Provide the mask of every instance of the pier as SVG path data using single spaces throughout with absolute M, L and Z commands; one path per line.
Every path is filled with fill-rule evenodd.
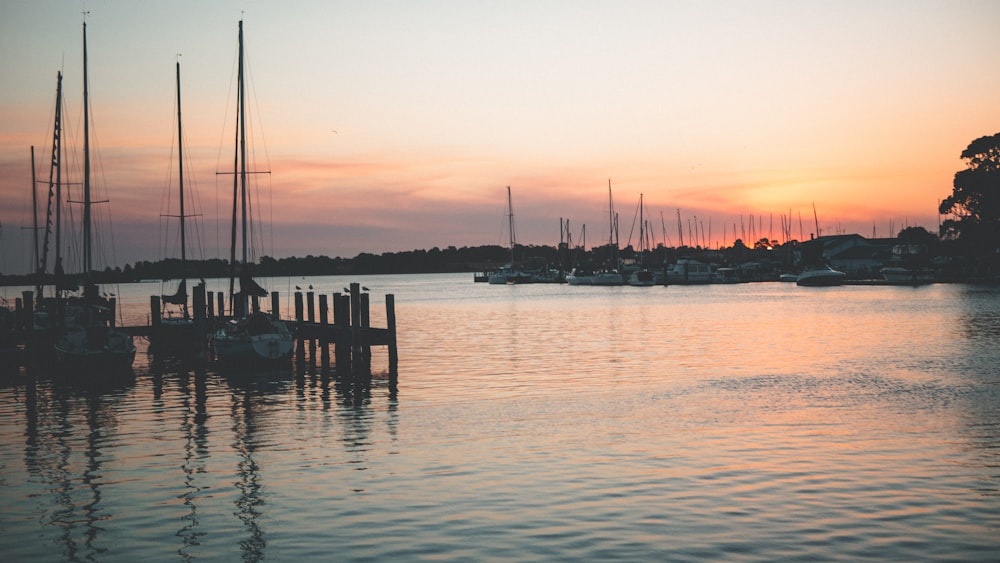
M 320 368 L 324 374 L 333 373 L 338 377 L 371 378 L 372 347 L 387 348 L 389 380 L 393 385 L 397 376 L 398 359 L 394 294 L 385 294 L 386 327 L 372 327 L 370 320 L 370 296 L 359 283 L 351 283 L 348 292 L 328 294 L 294 291 L 294 318 L 280 319 L 280 296 L 278 292 L 270 292 L 271 317 L 283 321 L 293 334 L 295 341 L 294 359 L 297 370 L 304 373 L 306 369 Z M 207 293 L 203 284 L 192 287 L 192 319 L 195 337 L 191 342 L 191 356 L 208 360 L 212 358 L 210 334 L 235 317 L 225 314 L 225 293 Z M 30 351 L 35 299 L 33 291 L 25 291 L 15 302 L 14 319 L 9 336 L 18 345 L 30 353 L 18 355 L 23 361 L 33 356 Z M 171 328 L 163 320 L 161 295 L 150 296 L 150 321 L 148 325 L 117 327 L 133 336 L 152 340 Z M 254 297 L 242 307 L 238 302 L 233 306 L 238 310 L 260 311 L 259 298 Z M 107 305 L 113 309 L 116 305 L 115 298 L 110 298 Z

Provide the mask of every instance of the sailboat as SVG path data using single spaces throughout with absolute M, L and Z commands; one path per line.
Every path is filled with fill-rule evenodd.
M 84 130 L 83 234 L 83 265 L 84 285 L 82 297 L 66 300 L 63 319 L 65 331 L 57 338 L 54 346 L 56 359 L 59 366 L 90 375 L 131 369 L 136 350 L 132 336 L 115 327 L 115 300 L 102 297 L 99 288 L 92 280 L 91 207 L 93 203 L 91 197 L 89 137 L 89 108 L 87 61 L 86 21 L 83 26 Z M 61 265 L 57 263 L 56 268 L 60 269 Z
M 511 191 L 510 186 L 507 186 L 507 209 L 509 238 L 510 262 L 506 265 L 489 274 L 488 279 L 489 284 L 499 285 L 500 284 L 511 284 L 530 283 L 532 280 L 532 276 L 520 270 L 515 259 L 515 255 L 516 239 L 514 225 Z
M 280 361 L 290 358 L 293 348 L 293 338 L 285 323 L 259 309 L 259 298 L 267 295 L 266 291 L 252 279 L 249 268 L 247 232 L 248 210 L 246 124 L 246 113 L 244 71 L 243 22 L 239 21 L 239 45 L 236 120 L 237 137 L 234 175 L 232 231 L 230 261 L 230 306 L 233 313 L 232 318 L 212 335 L 212 346 L 218 360 L 228 362 Z M 242 260 L 237 262 L 236 257 L 238 224 L 242 226 Z M 235 293 L 235 281 L 238 275 L 240 283 L 240 291 Z M 238 218 L 237 209 L 242 212 Z
M 186 219 L 184 182 L 183 141 L 182 129 L 180 63 L 176 62 L 177 122 L 178 148 L 178 176 L 179 202 L 180 242 L 181 278 L 176 290 L 173 294 L 161 296 L 161 300 L 164 305 L 173 305 L 180 308 L 176 315 L 171 312 L 154 322 L 149 335 L 150 343 L 150 352 L 199 357 L 203 357 L 204 345 L 206 335 L 201 327 L 197 327 L 188 309 L 186 246 Z
M 639 241 L 639 269 L 631 273 L 628 282 L 629 286 L 646 287 L 654 285 L 654 273 L 645 266 L 645 255 L 647 250 L 643 211 L 643 194 L 640 194 L 639 211 L 640 220 Z
M 609 238 L 608 249 L 609 255 L 603 267 L 592 269 L 582 266 L 575 268 L 566 278 L 569 285 L 585 285 L 614 286 L 625 285 L 625 280 L 618 268 L 618 247 L 616 222 L 610 178 L 608 182 L 609 206 Z

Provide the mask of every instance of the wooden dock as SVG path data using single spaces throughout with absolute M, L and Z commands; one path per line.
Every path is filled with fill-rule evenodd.
M 397 374 L 398 360 L 394 294 L 385 294 L 386 328 L 372 327 L 370 323 L 370 295 L 357 283 L 350 283 L 349 293 L 317 294 L 313 291 L 293 293 L 295 315 L 293 319 L 280 319 L 280 297 L 278 292 L 270 292 L 271 316 L 286 323 L 296 340 L 294 355 L 298 369 L 302 372 L 307 366 L 306 348 L 310 349 L 307 360 L 327 373 L 332 369 L 337 376 L 371 377 L 371 352 L 373 347 L 386 347 L 388 351 L 388 365 L 390 382 L 394 382 Z M 206 292 L 204 285 L 197 285 L 192 288 L 192 319 L 199 335 L 194 356 L 211 360 L 210 335 L 234 316 L 225 314 L 225 295 L 222 291 L 214 295 Z M 12 337 L 22 347 L 29 345 L 29 336 L 34 316 L 34 292 L 26 291 L 16 301 Z M 162 323 L 161 296 L 150 296 L 150 324 L 143 326 L 123 326 L 118 328 L 134 336 L 154 339 L 166 325 Z M 248 307 L 255 311 L 260 311 L 259 298 L 253 298 L 242 307 L 237 304 L 237 309 Z M 116 302 L 112 297 L 109 304 L 113 308 Z M 331 364 L 331 345 L 334 350 Z M 333 315 L 330 319 L 331 301 Z

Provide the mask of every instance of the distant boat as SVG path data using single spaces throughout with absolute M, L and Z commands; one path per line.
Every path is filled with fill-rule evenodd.
M 797 285 L 814 287 L 819 286 L 840 286 L 846 277 L 846 273 L 833 269 L 825 264 L 808 267 L 798 276 L 796 281 Z
M 642 287 L 648 287 L 654 285 L 655 281 L 653 272 L 646 267 L 645 263 L 646 243 L 645 239 L 646 233 L 644 226 L 643 205 L 643 194 L 640 194 L 639 211 L 639 219 L 640 223 L 639 236 L 639 268 L 631 273 L 628 280 L 629 286 Z
M 512 208 L 511 186 L 507 186 L 507 209 L 509 241 L 510 262 L 506 265 L 499 268 L 488 275 L 488 283 L 494 285 L 532 283 L 533 278 L 530 274 L 525 272 L 520 269 L 515 258 L 516 238 L 514 224 L 514 216 Z
M 616 222 L 613 203 L 613 196 L 610 178 L 608 183 L 609 205 L 609 240 L 608 245 L 609 255 L 604 265 L 600 267 L 581 266 L 573 269 L 566 277 L 566 281 L 571 285 L 581 285 L 612 286 L 625 285 L 627 280 L 617 268 L 619 259 L 618 252 L 618 244 L 616 238 Z
M 899 266 L 889 266 L 881 269 L 880 273 L 888 283 L 902 285 L 921 285 L 933 283 L 937 277 L 933 270 L 926 268 L 911 268 Z
M 135 358 L 136 350 L 132 336 L 116 328 L 115 323 L 114 299 L 109 300 L 101 296 L 99 288 L 89 279 L 92 273 L 91 210 L 92 205 L 90 175 L 89 112 L 86 35 L 86 21 L 83 26 L 84 123 L 83 242 L 83 273 L 85 280 L 82 297 L 69 300 L 64 303 L 63 332 L 55 339 L 54 350 L 58 367 L 89 375 L 95 375 L 130 370 Z
M 694 259 L 682 258 L 669 267 L 667 271 L 667 285 L 674 285 L 706 284 L 713 282 L 713 277 L 710 265 Z
M 212 334 L 212 347 L 219 361 L 230 362 L 278 361 L 290 358 L 293 350 L 293 337 L 284 322 L 258 310 L 257 300 L 268 292 L 254 281 L 249 271 L 247 231 L 248 216 L 247 205 L 248 192 L 247 187 L 246 111 L 244 75 L 243 34 L 243 22 L 239 21 L 239 48 L 236 127 L 238 132 L 238 141 L 236 145 L 236 168 L 234 172 L 234 191 L 231 246 L 230 304 L 234 312 L 232 319 Z M 238 263 L 236 257 L 237 239 L 236 234 L 238 224 L 242 224 L 242 258 Z M 239 270 L 240 292 L 234 292 L 238 269 Z M 237 209 L 242 209 L 242 215 L 237 217 Z
M 717 269 L 714 275 L 714 282 L 722 284 L 732 284 L 741 282 L 736 269 L 727 267 L 722 267 Z

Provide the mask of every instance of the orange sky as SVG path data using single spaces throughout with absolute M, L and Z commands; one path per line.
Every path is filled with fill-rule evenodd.
M 663 2 L 550 2 L 295 2 L 289 5 L 263 2 L 87 3 L 91 98 L 97 144 L 97 195 L 112 202 L 97 208 L 112 225 L 101 224 L 103 264 L 118 265 L 174 255 L 169 239 L 177 226 L 160 215 L 176 213 L 175 111 L 174 65 L 181 52 L 186 161 L 201 216 L 195 256 L 228 256 L 229 177 L 215 174 L 232 166 L 233 80 L 238 20 L 244 12 L 258 167 L 272 170 L 259 205 L 263 236 L 259 254 L 345 256 L 422 248 L 504 243 L 505 186 L 512 186 L 519 242 L 530 244 L 558 243 L 560 218 L 570 218 L 575 241 L 586 223 L 588 246 L 607 239 L 607 181 L 611 179 L 624 242 L 641 192 L 659 242 L 663 228 L 676 245 L 677 215 L 712 226 L 709 244 L 732 244 L 732 225 L 753 214 L 766 224 L 757 234 L 779 237 L 780 216 L 791 211 L 795 238 L 801 213 L 806 239 L 814 230 L 813 203 L 823 231 L 886 235 L 909 224 L 937 228 L 936 202 L 949 194 L 954 173 L 965 166 L 958 155 L 972 139 L 1000 131 L 1000 71 L 983 62 L 983 54 L 1000 52 L 1000 5 L 993 2 Z M 39 177 L 47 176 L 57 69 L 64 70 L 66 142 L 75 152 L 66 169 L 74 183 L 81 178 L 81 14 L 60 1 L 7 2 L 0 6 L 0 76 L 0 214 L 4 272 L 27 272 L 30 253 L 30 145 L 35 145 Z

